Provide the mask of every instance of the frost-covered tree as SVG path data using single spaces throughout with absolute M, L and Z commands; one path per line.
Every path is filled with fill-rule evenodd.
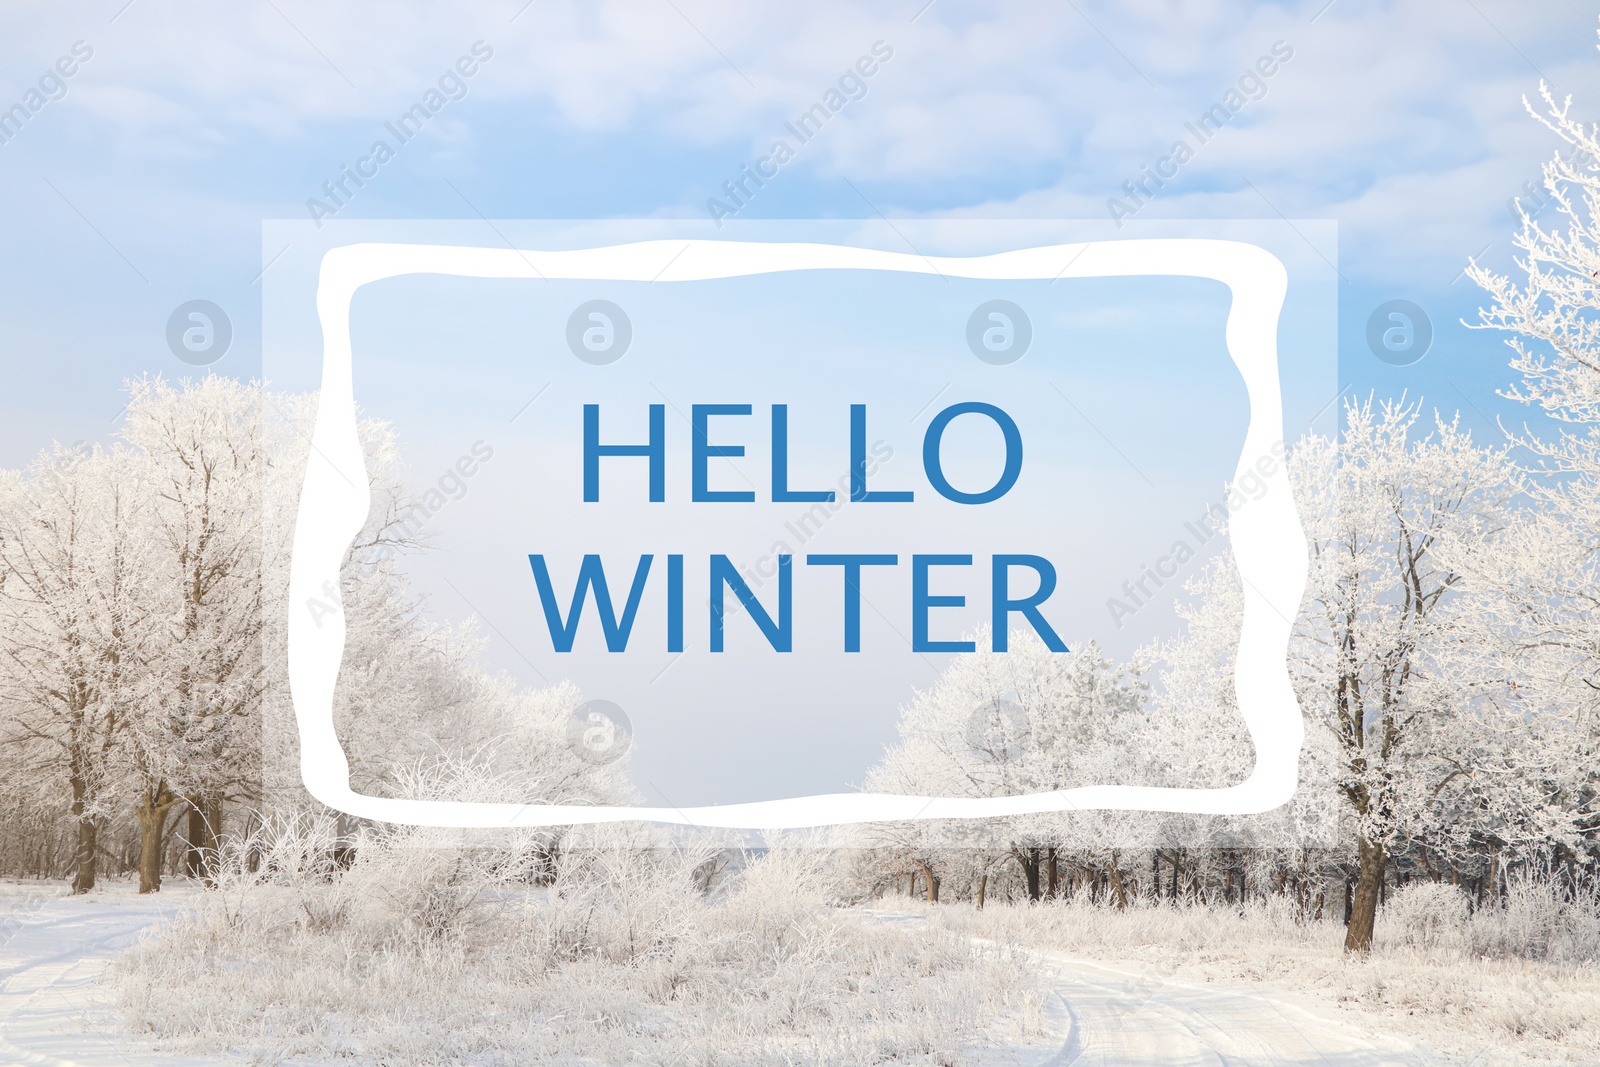
M 109 449 L 54 449 L 26 472 L 0 472 L 0 772 L 8 807 L 44 813 L 54 801 L 77 841 L 75 888 L 90 889 L 108 827 L 139 873 L 141 891 L 159 890 L 174 820 L 188 814 L 189 873 L 205 875 L 225 817 L 254 819 L 262 807 L 302 811 L 314 805 L 299 786 L 282 638 L 293 515 L 317 398 L 269 393 L 262 385 L 209 376 L 201 381 L 133 383 L 123 441 Z M 473 627 L 432 619 L 407 582 L 397 551 L 415 546 L 404 523 L 409 484 L 392 428 L 365 418 L 360 430 L 374 508 L 347 556 L 341 588 L 324 591 L 324 610 L 344 612 L 348 639 L 334 714 L 359 788 L 389 795 L 438 776 L 438 767 L 464 767 L 529 802 L 602 803 L 631 799 L 624 760 L 591 764 L 567 743 L 568 724 L 580 698 L 570 684 L 528 691 L 481 669 Z
M 1541 412 L 1549 420 L 1511 432 L 1514 440 L 1534 456 L 1528 490 L 1538 506 L 1498 555 L 1481 562 L 1481 570 L 1495 592 L 1479 606 L 1501 620 L 1506 655 L 1513 658 L 1543 727 L 1564 719 L 1574 724 L 1565 739 L 1570 748 L 1569 771 L 1550 780 L 1569 819 L 1565 831 L 1591 837 L 1600 829 L 1600 731 L 1593 725 L 1600 710 L 1600 125 L 1573 117 L 1570 96 L 1559 103 L 1541 82 L 1542 111 L 1527 109 L 1565 144 L 1543 168 L 1543 183 L 1556 212 L 1547 226 L 1523 210 L 1520 231 L 1515 235 L 1517 279 L 1473 263 L 1468 272 L 1492 299 L 1480 313 L 1480 327 L 1506 332 L 1512 367 L 1522 379 L 1504 394 Z
M 1031 630 L 1013 632 L 1008 653 L 985 651 L 989 642 L 980 632 L 977 651 L 958 655 L 930 690 L 921 692 L 901 710 L 898 741 L 869 772 L 865 787 L 874 791 L 972 797 L 1019 795 L 1118 780 L 1127 772 L 1128 741 L 1141 716 L 1145 690 L 1139 671 L 1113 663 L 1092 641 L 1068 653 L 1054 653 Z M 937 865 L 953 849 L 985 870 L 992 868 L 997 841 L 1007 842 L 999 851 L 1019 864 L 1032 900 L 1056 888 L 1056 864 L 1071 832 L 1065 816 L 1039 814 L 996 823 L 912 824 L 885 830 L 890 846 L 927 879 L 929 898 L 933 899 Z
M 1421 427 L 1421 405 L 1402 401 L 1348 404 L 1341 439 L 1306 437 L 1290 452 L 1289 467 L 1310 551 L 1307 594 L 1291 636 L 1289 666 L 1309 729 L 1302 755 L 1301 794 L 1285 817 L 1291 843 L 1308 832 L 1325 833 L 1325 797 L 1336 793 L 1344 831 L 1354 838 L 1357 867 L 1346 946 L 1355 951 L 1369 948 L 1387 861 L 1397 847 L 1421 840 L 1452 846 L 1511 809 L 1537 821 L 1537 798 L 1508 802 L 1515 789 L 1549 772 L 1550 762 L 1507 743 L 1525 711 L 1508 694 L 1504 661 L 1496 657 L 1496 623 L 1478 604 L 1469 575 L 1523 517 L 1516 504 L 1520 481 L 1503 448 L 1480 447 L 1456 422 L 1436 418 L 1431 429 Z M 1162 722 L 1185 743 L 1169 753 L 1182 760 L 1193 745 L 1209 746 L 1211 781 L 1197 776 L 1190 784 L 1220 786 L 1247 771 L 1252 754 L 1235 705 L 1233 667 L 1242 614 L 1241 582 L 1231 558 L 1214 560 L 1189 587 L 1196 601 L 1180 607 L 1185 633 L 1159 647 L 1161 687 L 1155 701 Z
M 221 827 L 224 803 L 252 798 L 259 777 L 263 534 L 261 523 L 264 389 L 258 384 L 211 376 L 176 386 L 158 379 L 132 382 L 122 438 L 142 452 L 151 471 L 154 491 L 145 513 L 155 553 L 150 578 L 166 620 L 158 659 L 148 667 L 163 682 L 128 724 L 119 750 L 136 791 L 135 812 L 141 832 L 140 889 L 157 891 L 170 814 L 187 809 L 191 873 L 199 873 Z
M 1136 746 L 1149 784 L 1218 789 L 1245 780 L 1254 768 L 1255 752 L 1248 727 L 1238 710 L 1235 669 L 1243 612 L 1243 585 L 1231 554 L 1213 557 L 1185 585 L 1186 596 L 1173 606 L 1182 628 L 1176 636 L 1156 642 L 1147 654 L 1156 666 L 1148 728 Z M 1307 692 L 1302 678 L 1298 698 L 1310 721 L 1301 750 L 1299 785 L 1293 802 L 1271 813 L 1228 817 L 1169 814 L 1159 819 L 1160 839 L 1170 846 L 1152 864 L 1167 864 L 1168 898 L 1177 899 L 1186 873 L 1198 881 L 1201 867 L 1208 864 L 1223 872 L 1225 893 L 1240 897 L 1259 871 L 1293 852 L 1296 867 L 1303 867 L 1307 847 L 1326 847 L 1338 834 L 1340 800 L 1333 788 L 1337 758 L 1332 732 L 1317 728 L 1317 709 L 1324 706 L 1315 691 Z M 1303 658 L 1304 628 L 1291 634 L 1291 659 Z M 1276 859 L 1254 854 L 1264 851 L 1283 855 Z
M 347 638 L 334 700 L 335 726 L 346 752 L 355 789 L 381 795 L 399 795 L 401 781 L 433 761 L 466 762 L 513 790 L 511 799 L 555 803 L 621 803 L 633 798 L 625 759 L 593 764 L 570 749 L 566 727 L 581 698 L 575 686 L 562 682 L 540 689 L 519 689 L 508 676 L 489 674 L 478 662 L 485 646 L 472 620 L 453 625 L 439 619 L 409 583 L 405 566 L 430 547 L 409 517 L 423 491 L 415 487 L 394 428 L 377 419 L 362 418 L 359 428 L 372 504 L 366 523 L 347 550 L 338 591 L 325 591 L 314 610 L 343 613 Z M 271 461 L 267 468 L 264 656 L 268 665 L 265 702 L 267 806 L 293 809 L 309 803 L 299 784 L 297 739 L 283 665 L 289 553 L 316 398 L 275 396 L 268 421 Z
M 1515 280 L 1472 262 L 1467 273 L 1492 297 L 1492 304 L 1480 311 L 1481 327 L 1509 332 L 1506 343 L 1514 351 L 1511 367 L 1522 375 L 1522 383 L 1506 394 L 1540 410 L 1560 424 L 1554 437 L 1529 431 L 1522 442 L 1554 462 L 1556 470 L 1592 474 L 1600 465 L 1600 125 L 1572 117 L 1570 96 L 1557 106 L 1549 87 L 1540 82 L 1545 112 L 1528 111 L 1569 147 L 1542 166 L 1543 183 L 1557 209 L 1555 224 L 1547 228 L 1522 209 L 1520 231 L 1513 237 L 1521 280 Z
M 1458 597 L 1464 576 L 1452 556 L 1501 534 L 1510 522 L 1517 482 L 1504 450 L 1480 447 L 1455 423 L 1438 419 L 1430 433 L 1417 433 L 1420 404 L 1349 404 L 1340 441 L 1312 436 L 1295 447 L 1291 466 L 1311 554 L 1308 597 L 1291 659 L 1307 709 L 1332 733 L 1339 759 L 1338 784 L 1354 823 L 1359 865 L 1345 947 L 1355 950 L 1369 949 L 1388 849 L 1416 827 L 1450 784 L 1471 771 L 1451 760 L 1463 725 L 1474 722 L 1470 695 L 1460 686 L 1456 668 L 1462 642 L 1472 640 L 1473 620 Z
M 147 521 L 153 479 L 142 455 L 124 448 L 76 450 L 57 448 L 41 455 L 28 472 L 0 472 L 0 691 L 5 695 L 0 727 L 9 776 L 38 794 L 64 793 L 77 838 L 73 891 L 86 892 L 95 886 L 99 827 L 115 808 L 122 770 L 121 745 L 160 681 L 147 667 L 157 651 L 158 603 L 150 584 L 155 564 Z

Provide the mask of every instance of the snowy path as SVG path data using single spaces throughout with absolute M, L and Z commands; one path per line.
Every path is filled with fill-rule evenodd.
M 183 905 L 184 891 L 143 898 L 121 892 L 120 886 L 110 892 L 77 899 L 24 894 L 0 896 L 0 916 L 17 922 L 0 926 L 0 936 L 10 933 L 0 945 L 0 1064 L 33 1067 L 199 1067 L 220 1061 L 156 1055 L 120 1036 L 111 989 L 101 981 L 108 963 L 119 951 L 135 943 L 143 931 L 175 914 Z
M 1240 985 L 1183 981 L 1138 964 L 1114 964 L 1039 954 L 1052 973 L 1053 1007 L 1067 1036 L 1062 1046 L 1041 1067 L 1436 1067 L 1447 1062 L 1401 1041 L 1382 1042 L 1357 1033 L 1349 1023 L 1326 1017 L 1297 1004 L 1293 995 Z
M 1380 1042 L 1356 1032 L 1351 1025 L 1300 1006 L 1292 994 L 1240 985 L 1183 981 L 1144 965 L 1100 962 L 1036 953 L 1049 975 L 1059 1046 L 1032 1060 L 1041 1067 L 1440 1067 L 1445 1061 L 1400 1042 Z M 8 894 L 0 897 L 0 917 L 16 920 L 0 927 L 0 1065 L 25 1067 L 198 1067 L 239 1061 L 170 1056 L 152 1051 L 119 1032 L 111 989 L 101 981 L 110 960 L 144 931 L 181 911 L 187 893 L 181 890 L 152 899 L 117 893 L 72 899 Z M 878 913 L 876 921 L 921 921 L 919 916 Z
M 1039 1067 L 1446 1067 L 1457 1062 L 1401 1039 L 1380 1039 L 1289 991 L 1237 983 L 1194 981 L 1177 978 L 1150 964 L 1088 960 L 1032 949 L 1021 949 L 1044 968 L 1051 993 L 1048 1009 L 1056 1027 L 1058 1047 L 1027 1063 Z M 927 921 L 925 913 L 873 909 L 862 914 L 868 922 L 918 925 Z M 1489 1067 L 1495 1061 L 1472 1060 L 1469 1067 Z M 997 1063 L 1017 1064 L 1016 1058 L 991 1058 Z

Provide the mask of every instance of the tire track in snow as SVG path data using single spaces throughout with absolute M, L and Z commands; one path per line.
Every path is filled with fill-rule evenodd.
M 0 949 L 0 1063 L 31 1067 L 208 1067 L 220 1061 L 175 1057 L 129 1047 L 116 1019 L 114 991 L 101 982 L 115 954 L 134 944 L 144 932 L 173 917 L 182 908 L 182 900 L 167 899 L 109 900 L 102 898 L 57 898 L 46 903 L 21 923 Z
M 1040 1067 L 1439 1067 L 1444 1061 L 1407 1043 L 1369 1038 L 1347 1022 L 1323 1017 L 1270 991 L 1226 983 L 1196 983 L 1113 964 L 1036 951 L 1054 992 L 1071 1014 L 1071 1027 L 1064 1044 Z

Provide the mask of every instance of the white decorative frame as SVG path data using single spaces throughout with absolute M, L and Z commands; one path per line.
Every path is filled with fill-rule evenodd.
M 1235 678 L 1238 706 L 1256 748 L 1256 767 L 1242 783 L 1215 789 L 1099 785 L 1017 796 L 966 798 L 844 793 L 695 808 L 430 801 L 367 796 L 351 790 L 348 764 L 333 724 L 333 695 L 346 640 L 342 613 L 318 621 L 308 605 L 339 584 L 341 560 L 371 509 L 365 479 L 340 472 L 365 472 L 354 403 L 349 309 L 356 289 L 371 282 L 406 275 L 681 282 L 796 270 L 847 269 L 925 273 L 994 280 L 1137 276 L 1184 276 L 1217 280 L 1232 290 L 1225 342 L 1248 390 L 1249 423 L 1236 479 L 1282 441 L 1283 418 L 1276 339 L 1288 274 L 1276 256 L 1253 244 L 1209 239 L 1138 239 L 1044 246 L 975 257 L 931 257 L 841 245 L 700 240 L 660 240 L 566 251 L 546 251 L 398 244 L 352 244 L 327 251 L 321 264 L 316 303 L 325 342 L 320 399 L 297 518 L 291 559 L 287 654 L 290 689 L 299 731 L 303 783 L 317 800 L 354 816 L 404 824 L 462 827 L 528 827 L 637 820 L 724 828 L 779 829 L 877 821 L 993 817 L 1066 810 L 1109 809 L 1222 814 L 1262 813 L 1286 803 L 1295 795 L 1304 725 L 1286 665 L 1287 641 L 1307 578 L 1307 547 L 1285 467 L 1276 463 L 1260 498 L 1233 516 L 1228 530 L 1243 583 L 1244 607 Z

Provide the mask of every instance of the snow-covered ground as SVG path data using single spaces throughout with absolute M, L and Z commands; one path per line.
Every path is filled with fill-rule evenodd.
M 152 1056 L 119 1027 L 112 986 L 103 981 L 107 966 L 119 951 L 136 942 L 142 933 L 178 913 L 192 893 L 182 886 L 156 896 L 138 897 L 129 885 L 115 884 L 85 897 L 64 897 L 60 884 L 4 885 L 0 899 L 0 1027 L 0 1063 L 10 1067 L 185 1067 L 217 1061 Z
M 1039 954 L 1052 991 L 1050 1012 L 1055 1029 L 1047 1048 L 1029 1050 L 1022 1056 L 999 1054 L 995 1060 L 1065 1067 L 1314 1067 L 1427 1067 L 1444 1062 L 1398 1040 L 1385 1041 L 1354 1031 L 1350 1022 L 1333 1019 L 1293 994 L 1260 987 L 1186 981 L 1139 963 L 1115 963 Z M 182 887 L 155 898 L 137 898 L 121 885 L 85 898 L 66 898 L 8 885 L 0 908 L 17 923 L 0 947 L 0 1063 L 44 1067 L 187 1067 L 219 1061 L 158 1053 L 120 1029 L 111 986 L 102 980 L 111 959 L 148 929 L 173 916 L 192 895 Z
M 1363 1035 L 1348 1022 L 1327 1017 L 1286 991 L 1212 983 L 1196 984 L 1165 975 L 1139 963 L 1113 963 L 1048 956 L 1044 961 L 1049 970 L 1052 998 L 1063 1021 L 1064 1040 L 1058 1051 L 1044 1062 L 1053 1067 L 1114 1067 L 1166 1065 L 1195 1067 L 1432 1067 L 1446 1062 L 1406 1042 Z
M 934 927 L 1030 950 L 1055 968 L 1050 985 L 1079 1023 L 1078 1063 L 1313 1064 L 1366 1067 L 1388 1063 L 1459 1067 L 1596 1067 L 1600 1062 L 1600 975 L 1593 963 L 1474 954 L 1455 944 L 1423 948 L 1407 943 L 1393 916 L 1380 912 L 1379 947 L 1366 957 L 1344 952 L 1342 925 L 1335 921 L 1297 921 L 1282 900 L 1260 907 L 1135 907 L 1125 911 L 1069 901 L 1042 908 L 991 908 L 980 912 L 956 904 L 919 908 Z M 1164 1061 L 1138 1058 L 1140 1044 L 1187 1045 L 1186 1033 L 1212 1052 Z M 1507 922 L 1505 914 L 1484 912 L 1486 928 Z

